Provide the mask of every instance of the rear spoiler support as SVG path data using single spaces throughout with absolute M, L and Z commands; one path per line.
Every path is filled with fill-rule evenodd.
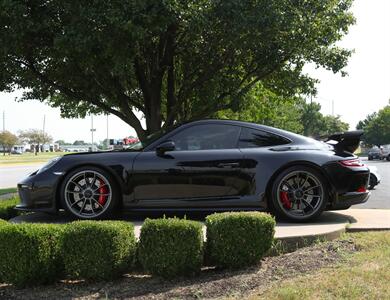
M 325 141 L 326 142 L 332 141 L 336 141 L 337 143 L 333 145 L 336 151 L 346 151 L 352 153 L 356 151 L 359 146 L 361 138 L 363 134 L 363 130 L 358 130 L 354 131 L 350 131 L 341 133 L 336 133 L 329 136 L 327 138 Z

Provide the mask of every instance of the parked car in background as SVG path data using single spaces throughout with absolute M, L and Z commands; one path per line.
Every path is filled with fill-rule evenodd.
M 380 174 L 379 174 L 376 166 L 369 166 L 370 171 L 369 184 L 368 186 L 370 190 L 374 189 L 374 187 L 378 185 L 380 183 L 381 179 Z
M 390 146 L 388 145 L 386 145 L 380 148 L 380 159 L 384 160 L 385 158 L 388 161 L 390 161 Z
M 368 152 L 368 160 L 381 159 L 382 159 L 381 156 L 381 149 L 377 147 L 375 147 L 371 148 Z

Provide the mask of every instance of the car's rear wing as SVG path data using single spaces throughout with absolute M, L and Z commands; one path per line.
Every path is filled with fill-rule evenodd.
M 363 134 L 363 130 L 357 130 L 355 131 L 351 131 L 340 133 L 333 134 L 327 137 L 325 141 L 326 142 L 334 141 L 338 143 L 331 143 L 337 151 L 346 151 L 352 153 L 357 150 L 359 146 L 361 138 Z

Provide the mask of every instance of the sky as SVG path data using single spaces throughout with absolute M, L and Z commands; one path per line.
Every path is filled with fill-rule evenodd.
M 350 27 L 349 33 L 337 44 L 355 51 L 345 69 L 348 73 L 346 77 L 321 69 L 316 69 L 311 66 L 306 66 L 305 71 L 321 82 L 317 85 L 318 95 L 313 100 L 319 102 L 322 106 L 322 114 L 332 114 L 332 102 L 335 115 L 340 115 L 342 120 L 350 124 L 350 128 L 354 129 L 358 121 L 364 119 L 367 114 L 377 111 L 389 103 L 390 95 L 390 0 L 355 0 L 352 11 L 356 19 L 356 25 Z M 5 112 L 5 129 L 15 133 L 31 128 L 43 128 L 43 121 L 45 117 L 45 130 L 56 140 L 63 140 L 70 142 L 77 140 L 91 141 L 91 116 L 84 119 L 61 119 L 59 110 L 46 105 L 34 100 L 23 102 L 16 102 L 14 98 L 20 95 L 22 91 L 16 91 L 12 93 L 0 93 L 0 113 Z M 111 114 L 108 118 L 108 138 L 123 138 L 130 135 L 135 135 L 135 131 L 128 125 L 115 116 Z M 93 121 L 95 130 L 94 141 L 101 141 L 107 137 L 107 116 L 94 116 Z

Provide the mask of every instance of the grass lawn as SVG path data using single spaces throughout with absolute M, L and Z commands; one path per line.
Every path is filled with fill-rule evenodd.
M 288 280 L 274 284 L 264 292 L 257 295 L 252 295 L 249 299 L 341 299 L 390 299 L 390 232 L 373 232 L 369 233 L 363 233 L 349 234 L 353 239 L 358 247 L 359 251 L 353 254 L 345 255 L 345 260 L 332 267 L 320 269 L 310 274 L 293 277 Z
M 17 188 L 4 188 L 0 189 L 0 196 L 3 195 L 12 193 L 16 193 L 17 192 Z
M 57 156 L 63 155 L 66 153 L 60 152 L 43 152 L 36 155 L 33 153 L 25 153 L 18 155 L 12 154 L 14 155 L 0 155 L 0 166 L 18 165 L 23 164 L 44 163 L 53 158 Z

